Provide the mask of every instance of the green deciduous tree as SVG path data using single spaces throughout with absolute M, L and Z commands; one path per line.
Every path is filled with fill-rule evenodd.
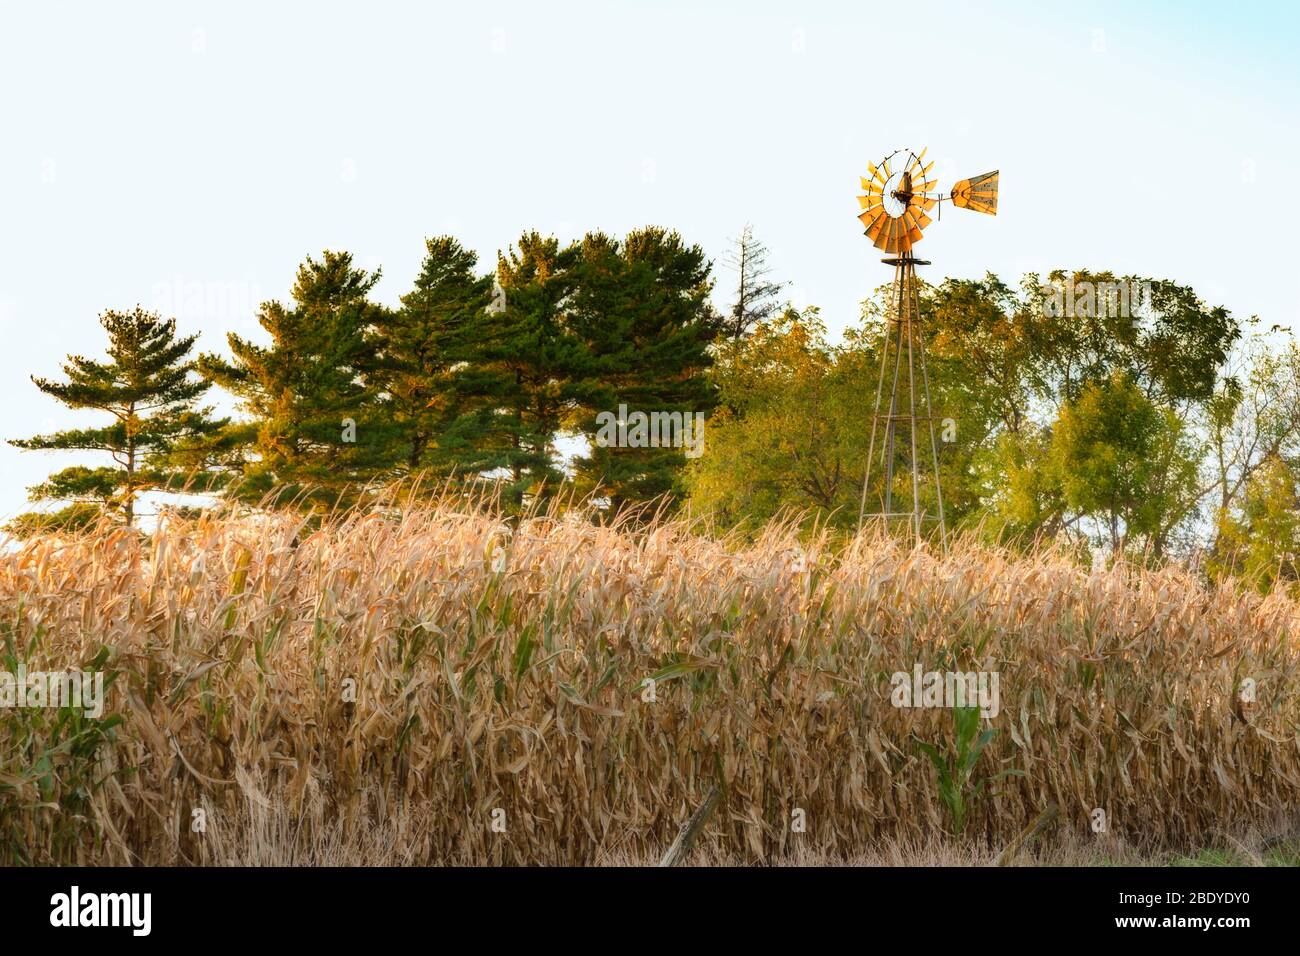
M 788 310 L 775 320 L 758 324 L 748 336 L 722 351 L 715 373 L 719 388 L 720 406 L 708 424 L 706 454 L 687 465 L 686 481 L 692 507 L 727 525 L 758 526 L 782 511 L 806 511 L 844 527 L 856 524 L 863 466 L 867 452 L 863 391 L 868 376 L 861 364 L 841 363 L 843 353 L 827 344 L 824 327 L 815 308 L 802 311 Z
M 1067 503 L 1063 481 L 1069 477 L 1052 463 L 1051 449 L 1060 420 L 1079 421 L 1064 411 L 1092 389 L 1091 401 L 1121 375 L 1158 409 L 1166 427 L 1159 428 L 1147 467 L 1142 534 L 1132 533 L 1159 555 L 1188 527 L 1214 483 L 1199 476 L 1197 465 L 1205 453 L 1203 420 L 1229 382 L 1219 383 L 1242 329 L 1225 309 L 1205 305 L 1190 288 L 1167 281 L 1084 271 L 1057 270 L 1042 281 L 1035 275 L 1026 276 L 1017 294 L 991 275 L 981 282 L 947 281 L 935 292 L 935 350 L 946 364 L 940 374 L 954 376 L 978 407 L 996 412 L 986 432 L 964 430 L 963 440 L 977 445 L 972 461 L 993 519 L 987 527 L 1019 535 L 1073 533 L 1098 511 L 1081 511 Z M 1118 453 L 1124 441 L 1108 450 Z
M 965 390 L 964 401 L 979 412 L 968 424 L 982 426 L 973 437 L 967 429 L 965 440 L 981 441 L 996 429 L 1018 434 L 1032 419 L 1035 354 L 1029 319 L 1015 291 L 991 273 L 982 280 L 949 279 L 933 289 L 925 286 L 922 297 L 922 317 L 928 337 L 928 348 L 939 382 L 957 383 Z
M 1208 437 L 1211 481 L 1207 490 L 1216 492 L 1215 503 L 1220 514 L 1227 514 L 1257 470 L 1274 457 L 1292 461 L 1300 459 L 1300 349 L 1293 340 L 1275 350 L 1256 340 L 1231 364 L 1204 409 L 1205 428 Z
M 1051 431 L 1032 422 L 1016 432 L 1006 431 L 998 434 L 980 457 L 979 464 L 992 531 L 1003 540 L 1030 541 L 1039 536 L 1052 537 L 1061 531 L 1069 519 L 1066 502 L 1050 457 L 1052 441 Z
M 1077 399 L 1066 404 L 1053 428 L 1049 461 L 1065 507 L 1099 523 L 1112 549 L 1120 550 L 1127 538 L 1145 536 L 1158 554 L 1163 548 L 1170 514 L 1178 514 L 1184 501 L 1195 493 L 1199 456 L 1188 440 L 1186 425 L 1169 408 L 1156 405 L 1125 372 L 1114 372 L 1108 380 L 1086 384 Z
M 1191 288 L 1170 281 L 1100 272 L 1056 270 L 1043 281 L 1036 275 L 1026 276 L 1022 284 L 1022 327 L 1032 353 L 1032 381 L 1042 395 L 1058 405 L 1076 398 L 1089 383 L 1106 380 L 1115 372 L 1124 372 L 1149 398 L 1172 406 L 1208 399 L 1213 393 L 1220 371 L 1241 334 L 1241 327 L 1225 308 L 1207 306 Z
M 1212 576 L 1234 575 L 1263 593 L 1279 585 L 1294 592 L 1300 577 L 1300 493 L 1295 469 L 1280 457 L 1271 455 L 1255 472 L 1247 483 L 1239 509 L 1223 515 L 1220 521 L 1219 534 L 1209 565 Z

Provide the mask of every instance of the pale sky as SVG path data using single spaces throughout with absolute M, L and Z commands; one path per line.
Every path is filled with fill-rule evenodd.
M 327 247 L 351 250 L 362 265 L 385 269 L 377 296 L 394 305 L 419 268 L 424 236 L 451 232 L 480 254 L 485 271 L 522 230 L 536 228 L 568 240 L 596 227 L 617 234 L 649 222 L 674 228 L 718 259 L 745 222 L 752 222 L 796 304 L 818 304 L 833 331 L 857 321 L 860 299 L 890 277 L 856 221 L 858 176 L 892 149 L 929 147 L 943 189 L 964 176 L 1001 169 L 998 217 L 951 210 L 925 232 L 926 279 L 1087 267 L 1179 280 L 1238 315 L 1300 329 L 1294 232 L 1300 217 L 1300 14 L 1295 3 L 1044 3 L 695 3 L 228 3 L 0 4 L 0 439 L 100 421 L 94 413 L 67 411 L 37 391 L 28 375 L 56 376 L 66 352 L 102 353 L 99 311 L 142 304 L 171 314 L 209 350 L 223 349 L 226 331 L 254 332 L 257 302 L 286 295 L 298 262 Z M 25 488 L 78 458 L 0 446 L 0 520 L 25 509 Z M 731 277 L 719 266 L 719 303 Z

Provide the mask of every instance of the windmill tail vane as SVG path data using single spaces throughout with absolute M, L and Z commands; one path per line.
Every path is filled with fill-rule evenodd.
M 996 170 L 956 183 L 951 190 L 951 200 L 955 206 L 993 215 L 997 213 L 998 178 L 999 174 Z
M 924 344 L 915 266 L 930 263 L 913 257 L 912 250 L 933 218 L 928 214 L 950 201 L 955 207 L 991 215 L 997 214 L 999 174 L 996 170 L 958 181 L 947 194 L 935 191 L 934 162 L 925 163 L 926 149 L 918 153 L 900 149 L 886 156 L 879 165 L 868 163 L 869 176 L 860 178 L 863 195 L 857 196 L 861 211 L 858 217 L 874 246 L 892 257 L 881 260 L 894 268 L 892 321 L 886 325 L 859 516 L 859 529 L 868 517 L 878 518 L 887 528 L 890 522 L 905 519 L 911 525 L 918 545 L 925 538 L 927 521 L 937 531 L 941 545 L 946 549 L 947 535 L 940 478 L 938 446 Z M 918 421 L 928 428 L 933 484 L 934 514 L 922 499 L 922 465 L 918 450 Z M 897 511 L 894 501 L 899 440 L 910 466 L 910 509 Z M 878 439 L 882 482 L 878 495 L 880 511 L 868 513 L 867 508 Z M 885 391 L 886 377 L 891 382 L 887 400 Z

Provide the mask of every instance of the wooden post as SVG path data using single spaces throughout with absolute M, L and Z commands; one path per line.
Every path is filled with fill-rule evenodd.
M 1035 821 L 1010 843 L 994 860 L 993 866 L 1008 866 L 1022 846 L 1033 841 L 1059 817 L 1059 806 L 1053 803 L 1037 817 Z
M 699 833 L 712 814 L 719 800 L 720 792 L 718 785 L 714 785 L 701 806 L 683 824 L 676 838 L 659 863 L 659 867 L 675 867 L 682 863 Z

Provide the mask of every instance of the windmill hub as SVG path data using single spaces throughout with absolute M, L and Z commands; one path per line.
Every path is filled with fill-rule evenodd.
M 902 176 L 899 188 L 893 191 L 892 195 L 897 200 L 905 207 L 910 204 L 914 195 L 911 174 L 905 171 Z

